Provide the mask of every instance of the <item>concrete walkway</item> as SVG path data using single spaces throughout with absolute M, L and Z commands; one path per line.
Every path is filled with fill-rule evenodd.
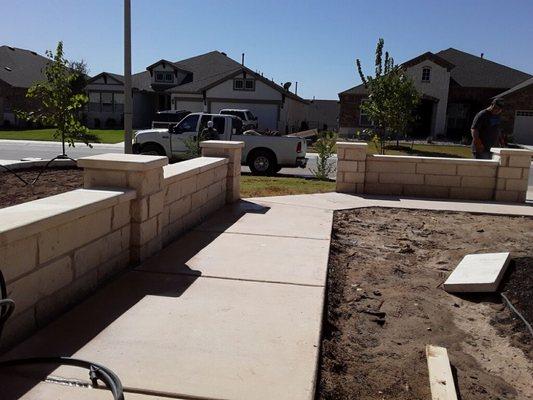
M 331 211 L 245 201 L 218 212 L 215 216 L 171 245 L 134 271 L 125 274 L 10 352 L 7 357 L 70 355 L 104 364 L 118 374 L 127 392 L 134 392 L 152 396 L 163 395 L 172 398 L 217 399 L 312 399 L 315 385 L 332 217 Z M 43 391 L 55 390 L 52 383 L 37 383 L 49 376 L 63 380 L 87 382 L 87 372 L 69 367 L 45 370 L 33 368 L 23 372 L 33 377 L 10 385 L 14 398 L 41 399 Z M 54 398 L 74 398 L 61 387 Z
M 216 215 L 166 248 L 136 269 L 123 275 L 9 353 L 8 357 L 71 355 L 106 365 L 119 375 L 125 387 L 127 400 L 155 400 L 160 396 L 176 399 L 313 399 L 315 386 L 333 210 L 373 206 L 533 216 L 533 207 L 526 205 L 421 200 L 389 197 L 365 197 L 335 193 L 320 194 L 249 199 L 219 211 Z M 73 388 L 42 382 L 47 376 L 69 381 L 87 382 L 86 373 L 69 367 L 55 369 L 18 371 L 26 375 L 0 376 L 0 388 L 9 387 L 11 398 L 35 399 L 50 398 L 59 399 L 74 398 L 85 399 L 93 389 Z

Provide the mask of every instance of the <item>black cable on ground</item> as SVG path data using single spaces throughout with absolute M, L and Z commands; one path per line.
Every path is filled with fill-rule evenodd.
M 7 171 L 11 173 L 20 180 L 27 186 L 33 186 L 38 180 L 46 168 L 54 161 L 58 159 L 68 159 L 76 163 L 76 160 L 75 160 L 70 157 L 66 155 L 62 154 L 55 157 L 48 161 L 41 169 L 35 179 L 31 180 L 32 181 L 27 181 L 18 174 L 15 171 L 8 167 L 4 165 L 0 164 L 0 167 L 4 168 Z
M 533 328 L 531 325 L 525 318 L 503 293 L 499 293 L 504 301 L 509 308 L 523 321 L 531 335 L 533 336 Z
M 48 364 L 67 365 L 89 369 L 89 378 L 93 386 L 96 386 L 98 380 L 102 381 L 105 385 L 112 393 L 115 400 L 124 400 L 123 387 L 119 377 L 112 371 L 106 367 L 93 362 L 67 357 L 57 356 L 59 357 L 38 357 L 22 359 L 16 359 L 0 361 L 0 369 L 19 366 L 35 364 Z M 5 280 L 2 272 L 0 269 L 0 338 L 4 326 L 7 320 L 11 315 L 15 308 L 15 302 L 11 299 L 7 298 L 7 290 Z

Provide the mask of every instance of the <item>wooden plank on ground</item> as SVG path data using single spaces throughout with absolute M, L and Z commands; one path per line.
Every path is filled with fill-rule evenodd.
M 432 400 L 457 400 L 457 396 L 452 372 L 446 348 L 430 345 L 426 345 L 426 354 L 429 373 L 429 377 Z

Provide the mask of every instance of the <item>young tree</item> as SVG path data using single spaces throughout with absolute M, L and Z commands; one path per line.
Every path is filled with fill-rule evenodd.
M 99 142 L 99 138 L 95 135 L 90 133 L 88 128 L 81 123 L 80 118 L 81 110 L 88 101 L 88 97 L 83 91 L 83 83 L 86 77 L 86 66 L 84 62 L 70 63 L 63 56 L 63 43 L 59 41 L 55 54 L 47 50 L 47 56 L 51 59 L 45 69 L 46 80 L 35 84 L 28 89 L 26 96 L 36 107 L 31 111 L 18 111 L 17 115 L 19 118 L 55 128 L 53 135 L 55 139 L 61 139 L 63 143 L 63 155 L 65 155 L 65 142 L 74 147 L 74 141 L 80 141 L 91 147 L 90 142 Z
M 315 176 L 317 178 L 321 180 L 328 180 L 331 173 L 336 170 L 335 163 L 329 159 L 335 154 L 335 150 L 337 135 L 333 132 L 326 131 L 319 134 L 319 139 L 315 142 L 314 147 L 318 154 L 317 167 L 310 170 Z
M 415 121 L 414 110 L 421 100 L 412 80 L 408 77 L 402 67 L 395 65 L 392 57 L 386 51 L 383 59 L 383 52 L 384 40 L 380 38 L 377 44 L 375 56 L 375 77 L 363 75 L 360 59 L 356 60 L 357 69 L 361 79 L 368 92 L 369 99 L 361 104 L 361 108 L 372 122 L 371 130 L 374 137 L 380 144 L 380 151 L 384 155 L 386 140 L 394 135 L 398 138 L 400 134 L 405 134 L 410 124 Z

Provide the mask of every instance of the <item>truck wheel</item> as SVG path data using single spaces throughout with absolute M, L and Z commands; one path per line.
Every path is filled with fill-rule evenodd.
M 149 143 L 141 147 L 141 154 L 146 155 L 155 155 L 166 156 L 166 154 L 164 150 L 160 145 L 153 143 Z
M 263 151 L 259 150 L 253 154 L 250 158 L 248 165 L 253 175 L 261 175 L 266 176 L 275 174 L 277 167 L 275 157 L 267 151 Z

